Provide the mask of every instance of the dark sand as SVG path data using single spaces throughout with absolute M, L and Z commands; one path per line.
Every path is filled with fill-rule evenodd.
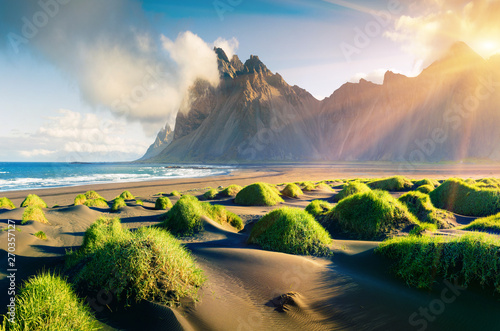
M 296 256 L 263 250 L 245 243 L 253 220 L 278 207 L 237 207 L 230 198 L 215 201 L 241 216 L 248 225 L 239 234 L 206 218 L 204 234 L 183 240 L 209 279 L 200 291 L 201 300 L 195 304 L 187 303 L 182 307 L 171 309 L 155 303 L 145 302 L 125 312 L 109 314 L 102 299 L 94 301 L 93 308 L 108 329 L 149 330 L 377 330 L 499 330 L 500 326 L 498 298 L 478 288 L 473 288 L 442 292 L 448 286 L 437 278 L 435 290 L 425 291 L 410 288 L 390 273 L 387 261 L 372 252 L 379 242 L 335 240 L 332 246 L 335 254 L 331 259 Z M 78 248 L 82 241 L 84 232 L 100 215 L 107 214 L 109 210 L 70 205 L 77 194 L 93 189 L 110 200 L 126 189 L 144 201 L 144 206 L 127 206 L 117 213 L 125 226 L 131 228 L 158 223 L 162 211 L 152 210 L 156 193 L 175 190 L 196 195 L 204 193 L 203 188 L 235 184 L 244 185 L 259 181 L 274 183 L 360 177 L 383 177 L 396 174 L 403 174 L 411 178 L 486 177 L 500 177 L 500 170 L 493 166 L 457 166 L 429 167 L 410 173 L 402 173 L 387 166 L 352 165 L 348 167 L 336 166 L 267 167 L 239 171 L 229 176 L 133 183 L 108 184 L 32 191 L 0 193 L 8 197 L 18 206 L 28 193 L 37 193 L 51 206 L 57 204 L 62 207 L 45 209 L 50 225 L 31 222 L 20 226 L 23 209 L 0 210 L 0 228 L 7 228 L 7 219 L 15 220 L 22 232 L 16 232 L 17 284 L 39 270 L 62 267 L 65 250 Z M 7 297 L 7 232 L 0 232 L 0 314 L 4 314 Z M 300 199 L 285 199 L 284 205 L 304 208 L 313 199 L 330 199 L 335 192 L 319 191 L 306 192 Z M 284 312 L 277 311 L 278 297 L 291 292 Z M 48 241 L 37 240 L 32 234 L 41 229 L 47 234 Z M 459 223 L 466 224 L 474 219 L 458 218 Z

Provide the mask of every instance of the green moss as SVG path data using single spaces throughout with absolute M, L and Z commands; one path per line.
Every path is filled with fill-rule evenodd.
M 291 184 L 287 184 L 283 190 L 280 192 L 284 195 L 291 198 L 299 198 L 303 193 L 299 186 L 293 183 L 289 183 Z
M 221 197 L 235 197 L 242 189 L 242 187 L 238 185 L 233 185 L 230 185 L 224 189 L 219 193 Z
M 41 198 L 34 194 L 29 194 L 21 204 L 21 207 L 36 206 L 40 207 L 41 208 L 47 208 L 47 205 Z
M 255 183 L 245 187 L 236 195 L 235 202 L 238 204 L 248 206 L 273 206 L 281 202 L 284 202 L 277 192 L 277 189 L 265 183 Z
M 470 231 L 475 231 L 488 232 L 498 234 L 500 234 L 500 213 L 487 217 L 479 218 L 467 225 L 458 228 L 460 229 Z
M 473 283 L 477 283 L 496 291 L 500 293 L 500 246 L 497 238 L 489 235 L 476 233 L 457 237 L 445 236 L 414 236 L 393 238 L 380 244 L 375 252 L 387 257 L 393 261 L 393 271 L 409 285 L 420 288 L 431 288 L 435 282 L 445 279 L 458 282 L 460 286 L 465 287 Z
M 358 193 L 371 191 L 371 190 L 366 184 L 355 181 L 345 184 L 343 188 L 334 198 L 335 201 L 339 201 L 347 197 Z
M 401 196 L 398 200 L 407 206 L 408 210 L 416 216 L 421 222 L 433 224 L 438 228 L 448 228 L 447 224 L 442 220 L 445 218 L 453 218 L 453 216 L 448 212 L 435 208 L 432 203 L 428 195 L 417 191 L 411 191 Z
M 211 200 L 216 198 L 219 192 L 217 189 L 210 189 L 210 190 L 204 193 L 203 197 L 206 199 Z
M 20 224 L 24 224 L 29 221 L 34 221 L 42 223 L 49 224 L 48 220 L 47 220 L 43 211 L 39 206 L 34 205 L 32 206 L 28 206 L 23 213 L 22 218 L 22 223 Z
M 368 183 L 368 186 L 373 189 L 378 189 L 388 191 L 403 191 L 411 189 L 413 187 L 413 183 L 405 177 L 401 176 L 396 176 L 383 179 L 372 181 Z
M 168 195 L 173 196 L 181 197 L 181 194 L 177 191 L 175 190 L 173 191 Z
M 38 238 L 39 239 L 43 240 L 47 240 L 47 238 L 46 234 L 42 231 L 37 231 L 39 232 L 34 233 L 34 236 Z
M 418 187 L 417 186 L 416 191 L 426 194 L 430 194 L 429 193 L 434 190 L 434 186 L 428 185 L 422 185 Z
M 172 208 L 173 204 L 172 203 L 168 197 L 158 197 L 155 203 L 155 209 L 158 210 L 163 210 Z
M 105 199 L 100 195 L 96 192 L 97 191 L 90 190 L 85 193 L 85 197 L 88 199 Z
M 16 208 L 14 204 L 11 201 L 11 200 L 6 197 L 2 197 L 1 199 L 0 197 L 0 209 L 14 209 Z
M 122 192 L 119 197 L 125 200 L 131 200 L 135 199 L 134 195 L 132 195 L 130 191 L 126 190 L 127 191 Z
M 434 205 L 439 208 L 448 210 L 455 213 L 468 216 L 487 216 L 495 214 L 500 211 L 500 190 L 480 188 L 468 184 L 460 179 L 451 178 L 447 180 L 429 194 Z
M 313 216 L 315 217 L 323 214 L 331 210 L 333 207 L 331 204 L 323 200 L 313 200 L 305 209 L 305 211 L 309 213 Z
M 111 209 L 113 211 L 117 211 L 121 208 L 127 206 L 127 205 L 124 198 L 120 197 L 118 197 L 114 199 L 113 202 Z
M 319 219 L 321 223 L 332 235 L 344 233 L 351 237 L 366 239 L 377 239 L 385 237 L 389 235 L 394 231 L 401 230 L 410 225 L 419 223 L 415 216 L 409 212 L 406 206 L 391 196 L 388 192 L 375 190 L 366 192 L 358 193 L 341 200 L 332 210 Z
M 74 200 L 74 204 L 75 206 L 78 205 L 83 205 L 87 200 L 86 196 L 84 194 L 80 194 L 76 196 Z
M 85 234 L 84 242 L 79 251 L 70 253 L 67 260 L 67 268 L 71 270 L 72 280 L 82 292 L 97 293 L 102 290 L 112 291 L 119 301 L 129 304 L 143 300 L 156 301 L 172 306 L 179 304 L 182 297 L 197 299 L 197 291 L 205 280 L 202 270 L 196 267 L 193 259 L 187 250 L 170 234 L 162 229 L 152 228 L 141 228 L 133 232 L 122 228 L 117 219 L 106 221 L 102 219 L 97 225 L 88 229 Z
M 84 205 L 88 207 L 104 208 L 108 208 L 109 207 L 108 203 L 105 199 L 101 198 L 96 198 L 98 199 L 90 199 L 86 201 L 85 201 Z
M 267 214 L 255 224 L 249 237 L 248 242 L 257 244 L 266 250 L 270 250 L 293 254 L 314 255 L 330 255 L 331 253 L 328 247 L 331 242 L 331 238 L 322 226 L 315 221 L 313 216 L 308 213 L 304 210 L 296 208 L 283 207 L 275 210 Z
M 4 317 L 6 330 L 16 331 L 33 330 L 81 330 L 83 331 L 100 329 L 97 322 L 90 312 L 90 308 L 75 294 L 70 284 L 58 276 L 48 273 L 42 273 L 28 279 L 21 288 L 16 296 L 15 319 L 15 323 L 11 323 Z

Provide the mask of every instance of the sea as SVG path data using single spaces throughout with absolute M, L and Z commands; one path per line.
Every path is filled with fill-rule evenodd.
M 95 184 L 144 181 L 180 178 L 192 178 L 230 174 L 235 168 L 228 166 L 184 165 L 154 164 L 114 163 L 52 163 L 0 162 L 0 192 L 20 190 L 27 190 Z

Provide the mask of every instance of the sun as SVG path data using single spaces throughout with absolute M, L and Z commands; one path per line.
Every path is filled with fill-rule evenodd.
M 487 57 L 500 52 L 500 43 L 494 40 L 482 40 L 477 43 L 477 49 L 480 54 L 486 57 Z

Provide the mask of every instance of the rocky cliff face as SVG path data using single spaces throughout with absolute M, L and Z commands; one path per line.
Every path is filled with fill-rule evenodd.
M 172 141 L 174 137 L 174 132 L 171 128 L 168 122 L 163 129 L 158 133 L 154 143 L 150 146 L 145 154 L 140 160 L 147 160 L 155 157 L 161 153 Z
M 382 86 L 363 80 L 358 83 L 346 83 L 323 101 L 319 101 L 300 87 L 288 85 L 278 73 L 274 74 L 254 55 L 243 64 L 236 56 L 229 60 L 221 48 L 216 50 L 221 78 L 220 85 L 215 88 L 200 80 L 190 90 L 188 107 L 177 115 L 173 142 L 155 156 L 142 158 L 157 162 L 202 162 L 295 161 L 377 161 L 423 162 L 475 158 L 500 160 L 500 146 L 500 58 L 492 58 L 487 61 L 476 54 L 465 44 L 457 43 L 440 59 L 414 78 L 387 72 Z

